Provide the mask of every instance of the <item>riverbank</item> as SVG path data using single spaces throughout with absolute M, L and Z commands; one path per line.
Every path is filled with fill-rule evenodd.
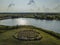
M 6 19 L 10 19 L 19 18 L 32 18 L 44 20 L 60 20 L 60 13 L 0 13 L 0 20 Z
M 8 27 L 9 28 L 3 29 L 3 30 L 6 30 L 6 31 L 0 33 L 0 45 L 60 45 L 60 39 L 58 37 L 53 36 L 52 34 L 49 34 L 49 32 L 51 33 L 50 31 L 44 30 L 43 29 L 32 26 L 26 26 L 25 25 L 23 26 L 21 25 L 21 26 L 12 26 L 12 27 L 11 26 L 0 26 L 0 32 L 2 30 L 2 28 Z M 41 40 L 38 40 L 38 41 L 21 41 L 14 38 L 13 36 L 16 32 L 19 32 L 20 30 L 26 30 L 26 29 L 32 30 L 34 29 L 40 33 L 40 35 L 43 37 Z M 54 33 L 55 36 L 56 34 L 58 35 L 57 33 Z M 60 34 L 59 35 L 60 35 Z
M 21 26 L 16 25 L 18 26 L 8 26 L 0 25 L 0 33 L 10 30 L 12 30 L 24 27 L 28 27 L 29 27 L 27 24 L 27 26 L 26 25 L 24 26 L 21 25 Z M 60 34 L 49 30 L 45 30 L 41 28 L 33 27 L 35 26 L 30 26 L 32 28 L 34 28 L 45 32 L 55 37 L 60 39 Z

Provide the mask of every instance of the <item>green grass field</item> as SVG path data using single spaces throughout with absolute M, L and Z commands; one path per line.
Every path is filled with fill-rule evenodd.
M 0 45 L 60 45 L 60 39 L 57 38 L 43 31 L 41 30 L 43 29 L 38 29 L 34 27 L 28 26 L 21 26 L 20 28 L 16 29 L 8 30 L 6 31 L 2 30 L 5 32 L 0 33 Z M 23 41 L 15 39 L 13 36 L 15 33 L 20 31 L 21 30 L 25 30 L 26 29 L 34 29 L 40 33 L 40 34 L 43 38 L 41 40 L 31 41 Z M 0 31 L 1 31 L 1 30 L 0 29 Z

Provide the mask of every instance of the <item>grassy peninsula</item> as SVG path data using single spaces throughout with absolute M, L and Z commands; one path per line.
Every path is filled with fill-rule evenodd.
M 43 30 L 43 29 L 32 26 L 27 26 L 23 25 L 25 26 L 0 26 L 0 45 L 60 45 L 60 38 L 57 37 L 60 37 L 60 34 L 54 32 L 53 33 L 52 35 L 51 31 Z M 31 41 L 26 41 L 18 40 L 13 37 L 14 34 L 15 36 L 15 33 L 20 31 L 21 30 L 28 30 L 26 29 L 33 30 L 33 29 L 39 32 L 42 37 L 42 39 L 40 40 L 36 40 L 34 41 L 35 40 Z M 55 35 L 57 34 L 58 36 Z M 8 28 L 7 29 L 7 27 L 8 27 Z M 2 30 L 3 30 L 3 31 L 2 32 Z M 28 32 L 28 34 L 29 34 L 29 33 Z

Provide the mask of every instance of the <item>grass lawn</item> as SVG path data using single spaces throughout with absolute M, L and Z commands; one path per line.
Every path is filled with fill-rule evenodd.
M 2 33 L 0 33 L 0 45 L 60 45 L 60 39 L 57 38 L 45 32 L 40 29 L 34 28 L 30 26 L 23 26 L 17 29 L 9 30 Z M 13 36 L 15 33 L 20 31 L 21 30 L 26 30 L 27 29 L 34 29 L 39 32 L 42 37 L 42 39 L 41 40 L 29 41 L 23 41 L 15 39 Z M 1 30 L 0 29 L 0 31 L 1 31 Z

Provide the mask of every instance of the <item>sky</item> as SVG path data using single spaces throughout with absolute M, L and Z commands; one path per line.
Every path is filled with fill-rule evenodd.
M 35 3 L 32 2 L 31 4 L 27 4 L 32 0 L 0 0 L 0 12 L 60 12 L 60 0 L 33 0 L 34 2 Z

